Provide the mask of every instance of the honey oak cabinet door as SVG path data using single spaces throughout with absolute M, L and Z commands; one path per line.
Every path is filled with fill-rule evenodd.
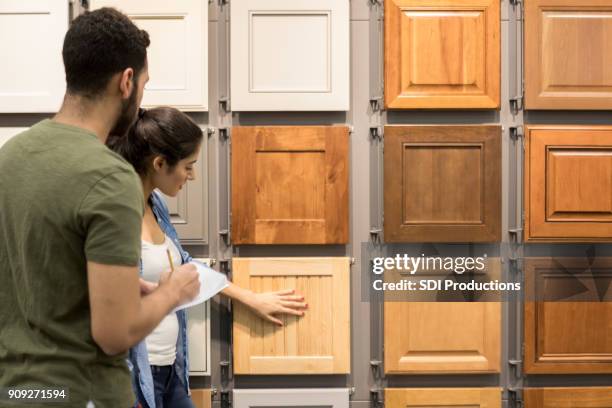
M 69 1 L 31 0 L 1 0 L 0 8 L 0 113 L 55 112 L 59 110 L 66 88 L 62 54 L 63 40 L 69 24 Z
M 233 111 L 345 111 L 349 109 L 350 68 L 349 63 L 349 0 L 231 0 L 231 102 Z
M 434 108 L 477 109 L 498 109 L 500 104 L 500 0 L 385 0 L 385 106 L 389 109 L 430 109 Z
M 410 407 L 445 408 L 501 408 L 501 396 L 502 390 L 499 388 L 417 388 L 411 389 L 385 388 L 385 408 L 406 408 Z
M 151 107 L 162 105 L 171 106 L 188 111 L 208 111 L 208 2 L 200 0 L 90 0 L 90 9 L 105 7 L 115 7 L 128 15 L 138 27 L 147 31 L 151 40 L 151 44 L 148 49 L 148 67 L 150 79 L 145 88 L 142 106 Z
M 191 389 L 191 398 L 196 408 L 211 408 L 211 389 Z
M 612 2 L 608 0 L 530 0 L 525 2 L 525 101 L 527 109 L 564 109 L 608 110 L 612 108 L 612 73 L 609 68 L 612 63 L 612 43 L 608 40 L 612 35 Z
M 349 408 L 349 389 L 320 388 L 318 389 L 308 388 L 301 388 L 297 389 L 233 389 L 233 407 L 238 408 L 339 408 Z
M 347 126 L 279 126 L 275 127 L 233 127 L 232 132 L 232 243 L 237 244 L 343 244 L 348 242 L 348 169 L 349 135 Z
M 497 126 L 386 126 L 384 141 L 384 238 L 386 242 L 494 242 L 501 240 L 501 128 Z
M 303 317 L 284 316 L 282 327 L 261 319 L 240 303 L 234 303 L 233 337 L 234 341 L 234 374 L 345 374 L 350 372 L 350 258 L 297 258 L 233 258 L 233 280 L 238 286 L 260 292 L 295 289 L 296 293 L 303 295 L 308 306 Z
M 210 330 L 210 300 L 204 303 L 187 309 L 187 328 L 189 361 L 189 376 L 205 376 L 210 375 L 210 360 L 211 352 L 210 343 L 211 339 Z M 196 258 L 196 260 L 211 267 L 211 260 L 206 258 Z
M 574 387 L 561 387 L 557 388 L 524 388 L 524 400 L 525 408 L 608 408 L 612 407 L 612 387 L 586 387 L 582 388 Z
M 593 300 L 594 295 L 604 296 L 611 280 L 612 258 L 597 258 L 591 263 L 585 258 L 524 258 L 526 293 L 524 326 L 525 340 L 525 372 L 531 374 L 565 374 L 612 373 L 612 302 L 606 301 L 599 302 L 581 301 L 579 297 L 573 302 L 568 299 L 546 302 L 533 300 L 550 299 L 550 295 L 563 294 L 581 296 L 580 288 L 594 286 L 598 292 L 589 296 L 588 300 Z M 558 293 L 546 293 L 542 290 L 554 290 Z
M 0 127 L 0 148 L 10 139 L 20 133 L 27 130 L 28 128 L 5 127 L 4 127 Z
M 530 126 L 526 127 L 524 180 L 525 236 L 526 241 L 561 242 L 583 242 L 612 241 L 612 126 L 543 126 Z

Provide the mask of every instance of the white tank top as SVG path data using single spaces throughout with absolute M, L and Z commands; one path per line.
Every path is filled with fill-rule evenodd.
M 169 313 L 160 323 L 151 334 L 146 337 L 145 341 L 147 348 L 149 361 L 150 365 L 162 366 L 174 364 L 176 357 L 176 347 L 179 331 L 179 325 L 176 313 Z M 143 274 L 142 278 L 147 281 L 157 283 L 162 272 L 170 269 L 170 266 L 166 250 L 169 249 L 171 254 L 174 266 L 181 265 L 181 257 L 178 249 L 171 239 L 165 235 L 165 241 L 158 245 L 142 240 L 142 260 Z

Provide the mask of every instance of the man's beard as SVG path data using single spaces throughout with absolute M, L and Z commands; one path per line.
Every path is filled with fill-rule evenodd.
M 138 107 L 136 101 L 136 89 L 135 86 L 128 100 L 122 102 L 122 106 L 121 113 L 114 126 L 110 132 L 110 135 L 115 136 L 122 137 L 126 135 L 128 131 L 135 121 L 137 114 Z

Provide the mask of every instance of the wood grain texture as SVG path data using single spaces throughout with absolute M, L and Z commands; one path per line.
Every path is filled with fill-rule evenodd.
M 577 277 L 584 280 L 564 285 L 569 290 L 593 279 L 591 273 L 609 277 L 612 266 L 612 258 L 597 258 L 590 264 L 587 259 L 573 258 L 525 258 L 525 291 L 526 295 L 524 324 L 525 344 L 525 372 L 531 374 L 565 374 L 612 373 L 612 302 L 598 302 L 578 301 L 535 302 L 539 297 L 535 298 L 536 288 L 540 297 L 544 289 L 557 287 L 554 283 L 563 284 L 564 279 L 573 279 Z
M 524 388 L 524 398 L 525 408 L 612 408 L 612 387 L 560 387 L 556 388 Z
M 386 126 L 384 144 L 384 237 L 386 242 L 494 242 L 501 240 L 501 128 L 497 126 Z
M 304 317 L 286 316 L 282 318 L 284 325 L 280 327 L 259 318 L 239 302 L 234 307 L 234 373 L 240 374 L 342 374 L 350 372 L 350 258 L 233 258 L 233 283 L 256 292 L 292 289 L 304 296 L 308 306 Z
M 526 127 L 524 177 L 525 240 L 547 242 L 595 242 L 612 241 L 612 126 L 569 126 L 542 125 Z
M 500 105 L 500 5 L 498 0 L 386 0 L 385 5 L 385 107 L 389 109 L 497 109 Z
M 349 139 L 348 128 L 343 126 L 278 126 L 274 127 L 235 127 L 232 131 L 232 242 L 237 245 L 244 244 L 343 244 L 348 242 L 348 157 Z
M 501 396 L 502 390 L 499 388 L 416 388 L 412 389 L 390 388 L 385 388 L 385 408 L 423 408 L 427 407 L 446 408 L 501 408 Z
M 612 109 L 612 73 L 609 68 L 612 63 L 612 43 L 608 40 L 612 34 L 611 2 L 606 0 L 531 0 L 525 3 L 525 101 L 527 109 L 602 110 Z
M 212 404 L 211 403 L 211 390 L 207 389 L 191 389 L 191 398 L 196 408 L 211 408 Z

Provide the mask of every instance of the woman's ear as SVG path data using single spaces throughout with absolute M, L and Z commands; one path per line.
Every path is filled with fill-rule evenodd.
M 157 172 L 161 171 L 164 166 L 165 162 L 164 158 L 161 156 L 156 156 L 153 161 L 153 170 Z

